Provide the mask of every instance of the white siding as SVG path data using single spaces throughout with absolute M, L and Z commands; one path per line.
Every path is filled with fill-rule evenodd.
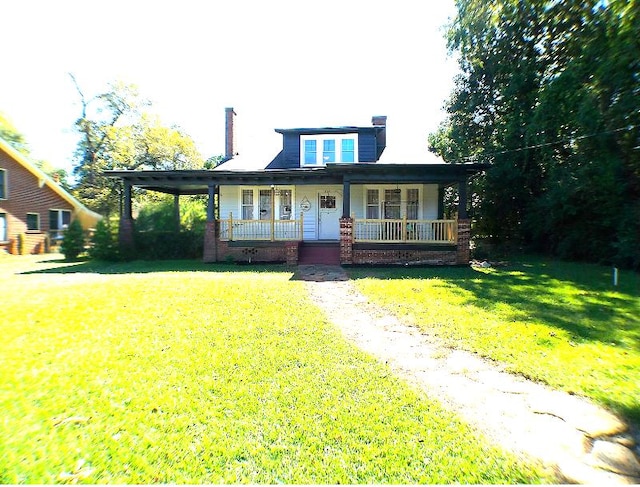
M 323 186 L 309 185 L 301 185 L 296 187 L 295 194 L 295 202 L 296 212 L 300 212 L 301 204 L 306 199 L 309 203 L 310 207 L 308 211 L 304 212 L 303 240 L 317 240 L 318 236 L 318 194 L 323 193 L 328 190 L 338 192 L 342 194 L 342 185 Z M 340 217 L 342 213 L 342 206 L 338 210 Z
M 361 219 L 365 217 L 364 204 L 365 199 L 365 195 L 364 186 L 360 185 L 351 185 L 350 191 L 351 195 L 350 216 L 355 216 L 356 219 Z
M 239 197 L 240 192 L 237 186 L 220 186 L 219 195 L 219 206 L 220 210 L 219 214 L 221 219 L 228 219 L 231 212 L 234 219 L 241 219 Z
M 438 218 L 438 184 L 428 184 L 423 186 L 423 206 L 422 215 L 421 219 L 428 220 L 434 220 Z

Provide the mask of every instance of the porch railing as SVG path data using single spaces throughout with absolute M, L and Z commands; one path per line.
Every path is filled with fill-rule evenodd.
M 235 220 L 231 213 L 228 219 L 220 219 L 220 240 L 227 241 L 257 240 L 268 241 L 301 241 L 303 233 L 303 222 L 302 217 L 298 220 Z
M 457 220 L 437 220 L 377 219 L 354 219 L 354 242 L 412 243 L 456 243 L 457 237 Z

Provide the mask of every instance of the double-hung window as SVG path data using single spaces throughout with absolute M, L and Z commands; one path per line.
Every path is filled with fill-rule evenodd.
M 407 219 L 412 220 L 418 220 L 419 200 L 419 191 L 416 187 L 407 189 L 406 208 L 406 213 Z
M 401 189 L 384 189 L 384 215 L 385 219 L 401 219 Z
M 335 139 L 327 139 L 323 141 L 323 163 L 332 163 L 336 161 L 336 154 Z
M 366 214 L 366 219 L 379 219 L 380 214 L 379 195 L 379 191 L 376 189 L 367 189 Z
M 341 140 L 341 162 L 347 162 L 351 163 L 355 162 L 355 138 L 345 138 Z
M 303 140 L 304 153 L 303 158 L 304 164 L 309 165 L 313 165 L 317 164 L 317 142 L 315 139 Z
M 0 169 L 0 199 L 7 199 L 8 197 L 7 192 L 8 194 L 7 187 L 7 171 L 4 169 Z
M 253 190 L 242 189 L 242 220 L 254 220 L 253 203 Z
M 279 213 L 280 219 L 285 220 L 291 219 L 292 213 L 292 190 L 288 189 L 279 190 Z

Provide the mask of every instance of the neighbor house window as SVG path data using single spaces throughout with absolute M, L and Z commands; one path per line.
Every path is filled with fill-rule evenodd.
M 357 134 L 318 134 L 309 136 L 305 135 L 300 135 L 301 145 L 301 152 L 300 159 L 303 165 L 321 165 L 333 163 L 351 163 L 358 162 L 357 157 Z
M 378 219 L 380 214 L 379 197 L 379 191 L 376 189 L 367 189 L 366 214 L 366 219 Z
M 8 240 L 7 221 L 7 217 L 5 213 L 0 213 L 0 242 L 4 242 Z
M 253 190 L 248 190 L 244 189 L 246 190 L 242 190 L 242 220 L 254 220 L 253 203 Z
M 71 219 L 71 211 L 67 210 L 49 210 L 49 230 L 62 230 L 67 228 L 70 223 Z
M 6 170 L 2 169 L 0 169 L 0 199 L 7 199 L 7 183 Z
M 26 219 L 27 227 L 27 231 L 36 231 L 40 230 L 40 218 L 38 213 L 27 213 Z

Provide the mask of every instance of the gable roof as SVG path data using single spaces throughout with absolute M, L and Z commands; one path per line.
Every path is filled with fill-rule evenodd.
M 103 216 L 88 209 L 74 197 L 70 194 L 50 177 L 37 167 L 22 154 L 1 138 L 0 139 L 0 150 L 4 152 L 16 162 L 22 166 L 36 178 L 40 187 L 47 186 L 54 192 L 73 207 L 79 220 L 84 228 L 92 228 Z

